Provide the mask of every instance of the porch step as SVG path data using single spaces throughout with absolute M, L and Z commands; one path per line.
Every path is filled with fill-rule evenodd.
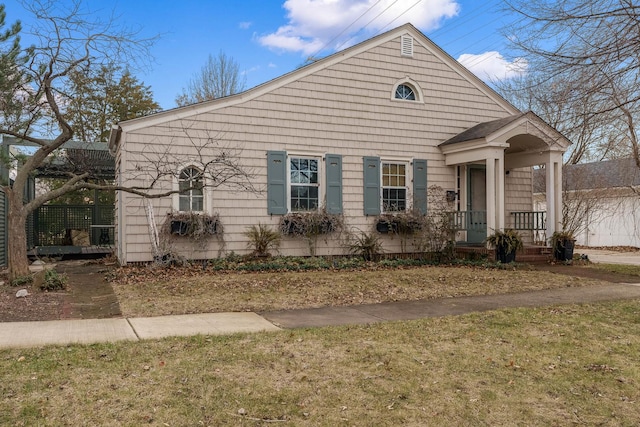
M 525 246 L 524 248 L 516 253 L 516 261 L 524 263 L 545 263 L 550 261 L 553 255 L 552 248 L 544 246 Z M 485 256 L 491 260 L 495 260 L 495 250 L 480 246 L 456 246 L 456 252 L 460 257 L 479 256 Z

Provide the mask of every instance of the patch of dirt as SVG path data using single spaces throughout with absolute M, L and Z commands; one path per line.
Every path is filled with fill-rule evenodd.
M 65 291 L 43 292 L 37 286 L 17 287 L 11 287 L 6 283 L 0 287 L 0 322 L 32 321 L 121 317 L 120 307 L 112 287 L 105 277 L 111 268 L 100 262 L 81 260 L 59 261 L 54 269 L 58 272 L 66 274 L 68 278 L 67 287 Z M 16 292 L 20 289 L 27 289 L 29 296 L 22 298 L 16 298 Z

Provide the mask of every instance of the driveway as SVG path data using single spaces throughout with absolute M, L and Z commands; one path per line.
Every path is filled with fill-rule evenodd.
M 602 249 L 589 249 L 584 248 L 580 249 L 576 249 L 575 253 L 586 254 L 591 262 L 600 263 L 619 264 L 640 265 L 640 251 L 632 251 L 624 252 Z

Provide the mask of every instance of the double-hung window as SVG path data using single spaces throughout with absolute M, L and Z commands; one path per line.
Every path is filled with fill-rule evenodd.
M 319 207 L 319 159 L 307 157 L 289 157 L 290 179 L 289 178 L 290 191 L 290 208 L 292 212 L 317 210 Z
M 382 208 L 383 212 L 394 212 L 405 211 L 407 208 L 407 189 L 406 185 L 407 179 L 406 175 L 407 169 L 406 163 L 392 162 L 382 162 Z
M 198 169 L 194 167 L 187 167 L 180 172 L 178 181 L 179 189 L 179 211 L 186 211 L 201 212 L 204 210 L 203 177 L 202 172 Z

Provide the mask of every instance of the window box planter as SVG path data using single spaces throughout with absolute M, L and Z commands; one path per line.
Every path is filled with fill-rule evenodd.
M 422 229 L 423 219 L 421 215 L 411 211 L 406 212 L 402 212 L 395 214 L 384 214 L 379 217 L 376 223 L 376 231 L 382 234 L 386 234 L 391 233 L 409 235 L 407 234 L 412 234 Z
M 172 220 L 170 224 L 170 230 L 171 234 L 182 236 L 184 236 L 188 234 L 189 228 L 189 224 L 187 221 L 179 220 Z

